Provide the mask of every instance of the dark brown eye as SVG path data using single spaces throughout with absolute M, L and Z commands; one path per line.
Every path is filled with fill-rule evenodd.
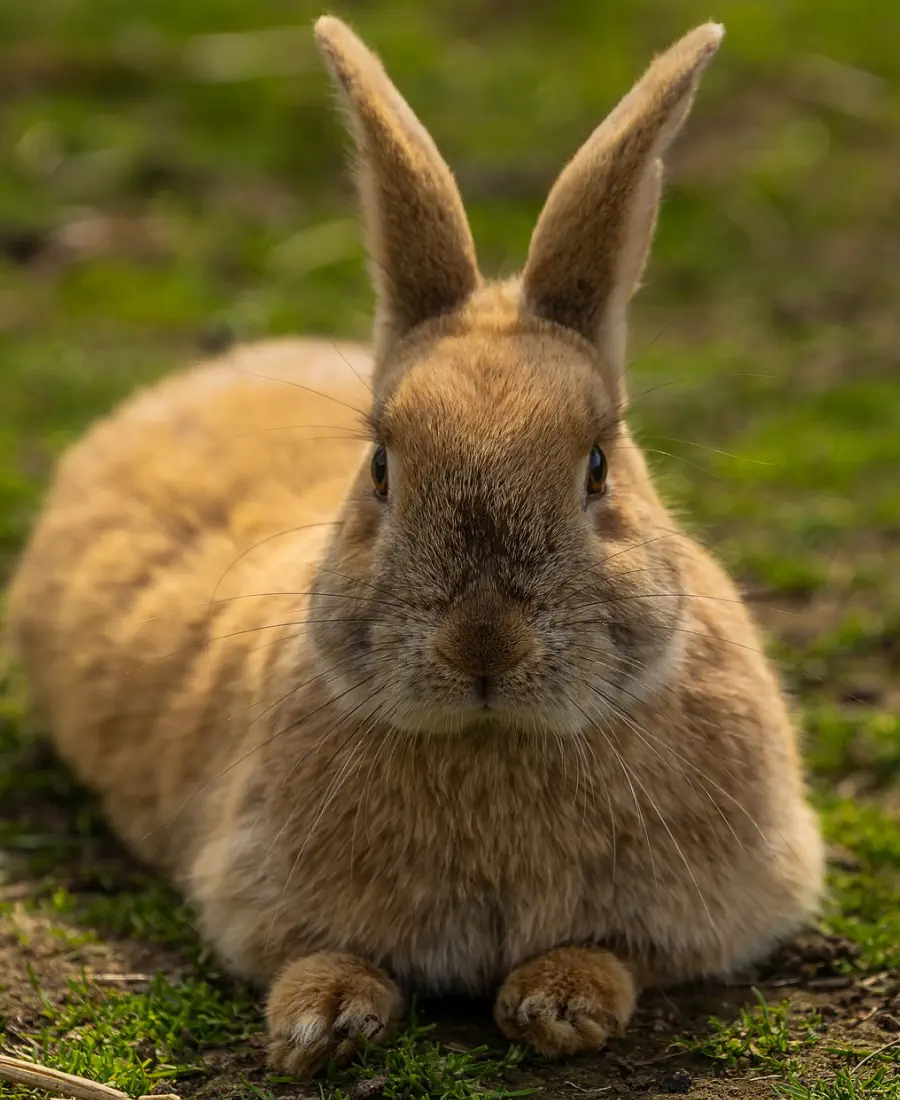
M 371 464 L 371 474 L 374 487 L 377 495 L 381 497 L 386 497 L 388 492 L 388 466 L 386 448 L 383 446 L 379 446 L 374 453 Z
M 594 447 L 590 453 L 587 478 L 587 491 L 589 495 L 597 495 L 603 493 L 605 489 L 608 469 L 605 455 L 599 447 Z

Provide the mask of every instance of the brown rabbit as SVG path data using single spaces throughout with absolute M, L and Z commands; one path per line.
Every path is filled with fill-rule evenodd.
M 659 499 L 624 421 L 625 312 L 646 260 L 660 198 L 660 159 L 687 114 L 701 73 L 722 39 L 719 25 L 699 26 L 658 59 L 559 176 L 538 222 L 522 277 L 502 285 L 482 282 L 459 194 L 432 141 L 367 48 L 338 19 L 322 17 L 315 34 L 344 97 L 359 151 L 359 180 L 378 301 L 374 352 L 312 339 L 251 345 L 139 395 L 98 426 L 65 457 L 12 589 L 9 618 L 39 706 L 61 755 L 102 798 L 111 823 L 137 853 L 168 871 L 196 907 L 203 931 L 234 973 L 267 985 L 272 1062 L 303 1077 L 389 1033 L 402 1016 L 405 990 L 497 992 L 495 1018 L 505 1034 L 552 1056 L 600 1046 L 629 1022 L 638 987 L 727 972 L 760 956 L 814 913 L 821 894 L 822 850 L 784 700 L 738 592 L 709 554 L 682 533 Z

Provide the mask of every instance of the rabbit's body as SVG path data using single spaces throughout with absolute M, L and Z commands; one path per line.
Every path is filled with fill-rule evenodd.
M 252 725 L 281 636 L 298 634 L 297 626 L 230 634 L 298 618 L 303 600 L 298 596 L 232 599 L 242 593 L 308 590 L 316 558 L 330 533 L 360 450 L 359 417 L 351 409 L 366 392 L 342 356 L 365 378 L 370 356 L 354 345 L 284 340 L 237 351 L 221 362 L 201 366 L 139 394 L 111 417 L 99 423 L 63 458 L 45 514 L 11 593 L 10 617 L 32 680 L 35 702 L 62 754 L 83 780 L 103 794 L 105 808 L 119 831 L 145 858 L 181 875 L 187 870 L 205 797 L 194 789 L 224 768 L 228 755 L 265 723 Z M 333 399 L 316 395 L 331 374 Z
M 175 875 L 196 902 L 206 932 L 238 973 L 267 981 L 297 952 L 358 951 L 421 989 L 485 991 L 521 962 L 559 943 L 614 942 L 657 978 L 726 970 L 764 950 L 817 890 L 817 835 L 797 784 L 786 799 L 783 781 L 799 774 L 787 717 L 735 587 L 697 544 L 677 538 L 685 590 L 703 596 L 690 602 L 680 669 L 662 698 L 572 745 L 482 725 L 469 734 L 408 742 L 398 732 L 361 720 L 356 732 L 329 698 L 303 625 L 306 592 L 349 485 L 345 471 L 362 445 L 351 433 L 359 419 L 348 407 L 365 399 L 366 352 L 362 348 L 314 341 L 281 341 L 248 348 L 142 393 L 69 453 L 14 593 L 13 614 L 44 713 L 63 756 L 85 783 L 101 792 L 109 819 L 138 852 Z
M 420 233 L 392 269 L 391 233 L 415 232 L 398 219 L 376 233 L 381 309 L 374 359 L 360 346 L 296 340 L 249 346 L 140 395 L 90 433 L 65 459 L 12 591 L 9 616 L 41 710 L 63 757 L 101 796 L 110 820 L 135 850 L 170 873 L 196 905 L 203 930 L 235 972 L 267 984 L 274 1061 L 303 1074 L 392 1026 L 402 1003 L 396 982 L 430 992 L 488 990 L 502 983 L 496 1017 L 506 1033 L 554 1054 L 599 1044 L 630 1016 L 636 984 L 723 973 L 763 953 L 815 910 L 823 860 L 785 705 L 739 594 L 721 569 L 666 513 L 623 422 L 621 379 L 606 369 L 621 341 L 615 330 L 588 340 L 576 310 L 560 317 L 552 282 L 571 273 L 541 254 L 540 224 L 523 280 L 485 288 L 473 270 L 442 167 L 346 28 L 325 20 L 325 50 L 360 115 L 367 156 L 407 155 L 404 144 L 366 146 L 386 103 L 424 160 L 423 177 L 441 202 L 433 211 L 441 261 L 403 289 Z M 369 430 L 378 444 L 370 476 L 358 413 L 371 403 Z M 694 79 L 700 63 L 682 43 L 669 56 Z M 380 91 L 364 109 L 353 99 L 368 82 Z M 630 288 L 642 264 L 632 256 L 623 269 Z M 582 465 L 589 450 L 593 466 L 584 492 Z

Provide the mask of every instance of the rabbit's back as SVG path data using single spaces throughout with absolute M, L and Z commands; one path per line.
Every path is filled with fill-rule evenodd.
M 133 398 L 95 427 L 62 458 L 49 499 L 24 555 L 10 593 L 8 623 L 27 671 L 37 713 L 59 750 L 83 781 L 100 792 L 113 822 L 146 856 L 168 865 L 184 840 L 183 829 L 160 829 L 189 797 L 222 747 L 210 742 L 216 723 L 210 710 L 231 705 L 246 681 L 212 639 L 240 631 L 248 593 L 277 587 L 278 577 L 254 578 L 258 557 L 281 541 L 294 562 L 314 562 L 331 529 L 363 446 L 362 409 L 370 360 L 363 347 L 321 340 L 279 340 L 239 348 L 219 360 L 168 379 Z

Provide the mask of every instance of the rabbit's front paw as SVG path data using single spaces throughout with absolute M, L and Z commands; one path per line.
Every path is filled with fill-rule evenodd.
M 337 1064 L 344 1063 L 368 1043 L 381 1041 L 388 1037 L 399 1021 L 403 1010 L 403 998 L 397 985 L 382 971 L 354 956 L 341 954 L 318 954 L 300 958 L 290 963 L 272 987 L 268 1000 L 269 1059 L 274 1067 L 303 1079 L 309 1078 L 326 1067 L 333 1058 Z
M 512 971 L 500 990 L 494 1008 L 495 1021 L 508 1039 L 528 1044 L 547 1057 L 559 1057 L 603 1046 L 609 1037 L 623 1032 L 633 1012 L 636 998 L 634 982 L 628 970 L 613 954 L 596 948 L 560 947 L 538 957 Z

